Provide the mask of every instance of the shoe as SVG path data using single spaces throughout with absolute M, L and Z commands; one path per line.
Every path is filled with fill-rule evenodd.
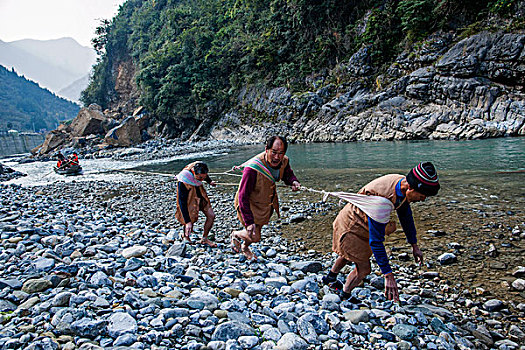
M 343 289 L 343 283 L 336 279 L 338 278 L 334 277 L 332 278 L 329 276 L 323 276 L 322 280 L 323 284 L 336 291 L 342 291 Z
M 359 305 L 357 306 L 363 305 L 361 300 L 357 298 L 350 293 L 344 292 L 346 291 L 341 290 L 339 293 L 339 294 L 341 301 L 346 301 L 352 304 Z

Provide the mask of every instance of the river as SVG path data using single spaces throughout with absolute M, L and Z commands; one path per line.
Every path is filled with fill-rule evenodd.
M 291 144 L 287 152 L 291 165 L 303 185 L 327 190 L 344 189 L 356 190 L 370 180 L 382 174 L 393 173 L 406 174 L 409 169 L 421 161 L 432 161 L 436 167 L 443 184 L 440 197 L 457 196 L 452 189 L 459 185 L 466 188 L 476 187 L 479 193 L 487 194 L 486 189 L 494 195 L 498 195 L 503 192 L 523 201 L 525 188 L 523 184 L 525 173 L 525 138 L 500 138 L 494 139 L 459 141 L 428 140 L 418 141 L 329 143 Z M 200 155 L 198 158 L 206 162 L 213 173 L 229 170 L 233 165 L 238 165 L 259 152 L 265 150 L 263 146 L 250 145 L 241 147 L 231 153 Z M 193 156 L 188 159 L 177 159 L 161 163 L 148 163 L 137 168 L 141 170 L 168 173 L 176 173 L 190 161 L 197 159 Z M 451 182 L 455 186 L 446 186 Z
M 381 169 L 404 170 L 412 164 L 424 160 L 429 160 L 435 163 L 438 169 L 442 171 L 488 171 L 525 170 L 525 138 L 500 138 L 494 139 L 459 141 L 428 140 L 420 141 L 392 141 L 340 143 L 324 143 L 290 144 L 287 154 L 291 158 L 294 169 L 298 170 L 319 169 L 355 169 L 368 170 Z M 213 168 L 225 169 L 234 164 L 238 164 L 255 153 L 261 151 L 261 146 L 252 145 L 239 148 L 236 152 L 224 155 L 207 157 L 203 159 Z M 174 161 L 155 168 L 157 170 L 175 169 L 180 162 Z

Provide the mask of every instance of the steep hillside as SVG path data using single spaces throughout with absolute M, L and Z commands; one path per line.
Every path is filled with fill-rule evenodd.
M 211 129 L 232 124 L 240 126 L 278 121 L 289 132 L 304 140 L 343 140 L 362 139 L 354 136 L 335 138 L 306 133 L 300 128 L 320 126 L 337 119 L 337 127 L 323 132 L 331 133 L 337 130 L 347 133 L 356 128 L 365 128 L 378 104 L 387 97 L 409 97 L 410 112 L 414 115 L 425 113 L 424 107 L 435 102 L 431 98 L 446 97 L 444 104 L 462 102 L 450 113 L 464 115 L 474 103 L 455 93 L 430 94 L 419 85 L 406 89 L 409 75 L 418 69 L 435 64 L 439 58 L 463 39 L 482 32 L 519 33 L 524 27 L 524 2 L 515 0 L 447 1 L 414 0 L 323 1 L 305 0 L 226 1 L 206 0 L 166 0 L 150 1 L 128 0 L 121 8 L 117 16 L 99 28 L 95 46 L 101 56 L 87 89 L 83 92 L 82 100 L 85 104 L 96 103 L 124 114 L 130 113 L 134 107 L 143 106 L 155 119 L 157 132 L 166 136 L 187 138 L 197 134 L 206 136 Z M 515 69 L 517 76 L 510 80 L 483 80 L 498 74 L 469 72 L 468 78 L 480 80 L 480 89 L 494 84 L 504 84 L 505 96 L 519 95 L 523 70 Z M 374 126 L 378 121 L 373 121 L 364 139 L 373 139 L 385 130 Z M 397 133 L 386 138 L 428 138 L 430 134 Z M 483 69 L 495 70 L 509 60 L 502 56 Z M 420 85 L 442 77 L 431 72 L 428 80 L 418 75 Z M 414 53 L 429 47 L 429 53 L 426 57 L 416 57 Z M 355 96 L 367 96 L 351 108 L 344 104 L 353 103 Z M 463 88 L 448 82 L 435 88 Z M 518 54 L 511 63 L 519 67 L 523 56 Z M 447 124 L 452 119 L 448 115 L 438 120 Z M 465 117 L 457 117 L 453 122 L 466 123 Z M 296 120 L 300 115 L 308 118 L 297 125 Z M 448 68 L 447 78 L 458 76 Z M 298 104 L 291 97 L 311 103 Z M 491 115 L 483 115 L 481 120 L 490 120 Z M 349 121 L 347 117 L 354 117 L 361 122 Z M 346 118 L 337 118 L 342 110 Z M 492 134 L 473 133 L 485 137 Z M 280 105 L 283 109 L 268 108 Z M 403 127 L 412 126 L 409 120 Z M 260 106 L 265 100 L 270 105 Z
M 56 93 L 72 84 L 76 81 L 89 74 L 91 68 L 95 63 L 96 59 L 96 55 L 93 49 L 81 46 L 73 38 L 63 38 L 52 40 L 37 40 L 27 39 L 10 42 L 4 42 L 0 41 L 0 64 L 8 68 L 13 68 L 27 78 L 39 83 L 43 87 L 47 88 Z M 78 100 L 80 96 L 80 92 L 76 96 L 63 95 L 72 100 Z M 87 84 L 81 87 L 85 88 Z
M 14 71 L 0 65 L 0 130 L 15 129 L 21 131 L 38 131 L 42 129 L 49 130 L 53 129 L 62 121 L 74 118 L 79 110 L 79 106 L 55 95 L 46 89 L 42 89 L 39 85 L 20 76 Z

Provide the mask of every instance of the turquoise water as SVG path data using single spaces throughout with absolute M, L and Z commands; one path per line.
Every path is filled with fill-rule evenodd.
M 287 152 L 294 170 L 327 169 L 386 169 L 401 170 L 408 169 L 421 161 L 432 161 L 438 169 L 448 171 L 516 171 L 525 169 L 525 138 L 499 138 L 495 139 L 460 141 L 450 141 L 446 140 L 361 142 L 347 143 L 325 143 L 291 144 Z M 206 157 L 201 159 L 208 164 L 212 172 L 227 169 L 234 165 L 239 164 L 256 154 L 264 150 L 264 145 L 252 145 L 240 147 L 231 153 Z M 165 172 L 176 172 L 188 163 L 191 160 L 180 160 L 158 165 L 153 165 L 148 169 Z
M 451 199 L 460 196 L 469 196 L 482 197 L 494 194 L 511 201 L 518 207 L 525 199 L 525 137 L 456 141 L 445 140 L 399 141 L 291 144 L 287 152 L 293 170 L 304 186 L 327 190 L 350 190 L 355 191 L 368 182 L 378 176 L 390 173 L 405 174 L 420 161 L 432 161 L 438 170 L 443 190 L 439 193 L 446 194 Z M 229 153 L 205 157 L 200 159 L 208 164 L 211 173 L 218 173 L 240 164 L 254 155 L 264 150 L 264 145 L 241 146 Z M 187 164 L 195 159 L 186 159 L 160 164 L 155 164 L 139 168 L 142 170 L 176 174 Z M 214 175 L 213 178 L 222 182 L 238 182 L 238 177 Z
M 404 169 L 424 160 L 432 161 L 438 169 L 449 170 L 511 170 L 525 169 L 525 138 L 508 138 L 504 139 L 477 140 L 467 141 L 420 141 L 388 142 L 365 142 L 338 144 L 309 144 L 291 145 L 289 155 L 293 160 L 296 167 L 305 167 L 321 169 L 328 168 L 381 168 Z

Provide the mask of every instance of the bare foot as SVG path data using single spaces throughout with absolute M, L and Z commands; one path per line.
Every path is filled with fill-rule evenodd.
M 231 247 L 234 252 L 239 253 L 241 248 L 241 242 L 232 232 L 231 237 Z
M 193 242 L 190 237 L 190 235 L 183 234 L 185 235 L 182 238 L 183 241 L 187 241 L 189 244 L 193 244 Z
M 242 252 L 248 260 L 257 260 L 257 256 L 249 249 L 249 247 L 243 244 L 242 247 Z
M 217 247 L 217 245 L 216 243 L 211 241 L 207 238 L 202 238 L 199 243 L 205 245 L 209 246 L 209 247 L 213 248 Z

